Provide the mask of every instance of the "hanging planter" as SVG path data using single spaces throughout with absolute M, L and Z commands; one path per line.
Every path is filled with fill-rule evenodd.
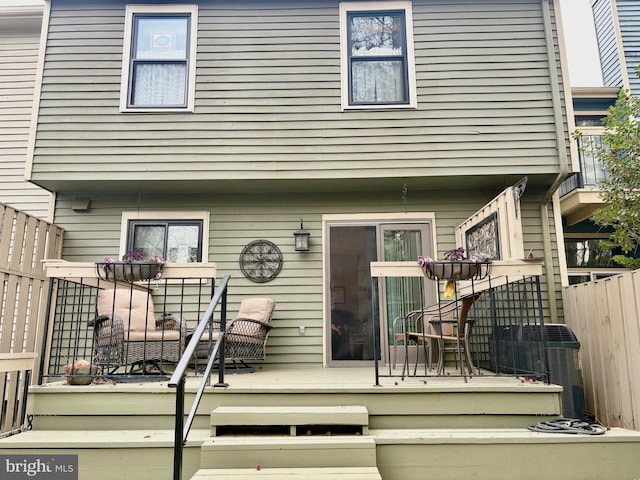
M 103 263 L 96 263 L 97 267 L 98 277 L 104 280 L 113 281 L 118 281 L 131 282 L 148 280 L 156 278 L 161 275 L 162 265 L 155 262 L 105 262 Z
M 155 256 L 148 260 L 144 260 L 144 255 L 141 250 L 137 249 L 126 253 L 123 257 L 121 261 L 114 261 L 108 257 L 102 262 L 96 264 L 97 273 L 99 278 L 103 280 L 112 281 L 135 282 L 161 278 L 164 265 L 164 259 Z
M 470 279 L 478 275 L 480 264 L 470 261 L 435 261 L 433 262 L 428 262 L 423 265 L 423 270 L 427 278 L 437 280 L 463 280 Z
M 446 251 L 444 255 L 444 260 L 435 261 L 427 257 L 422 256 L 418 258 L 418 262 L 421 266 L 426 277 L 433 280 L 441 280 L 452 281 L 474 279 L 481 279 L 488 276 L 490 268 L 490 261 L 482 260 L 468 260 L 464 259 L 464 249 L 460 246 L 459 248 Z

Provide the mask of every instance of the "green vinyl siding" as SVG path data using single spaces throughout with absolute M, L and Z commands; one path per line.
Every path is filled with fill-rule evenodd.
M 70 209 L 71 203 L 82 192 L 59 195 L 55 223 L 65 229 L 64 259 L 70 261 L 100 261 L 106 256 L 117 257 L 119 248 L 121 215 L 123 210 L 153 211 L 158 210 L 210 211 L 209 260 L 217 263 L 218 278 L 231 274 L 229 312 L 233 315 L 242 299 L 251 296 L 269 296 L 278 301 L 267 346 L 266 363 L 282 367 L 322 364 L 323 354 L 323 270 L 322 217 L 328 214 L 395 213 L 400 222 L 406 212 L 436 212 L 435 223 L 438 253 L 454 246 L 454 228 L 499 193 L 494 190 L 451 191 L 447 194 L 409 189 L 406 203 L 401 201 L 399 191 L 360 192 L 326 195 L 283 194 L 261 195 L 257 194 L 210 196 L 191 194 L 175 195 L 137 194 L 112 196 L 93 194 L 91 211 L 77 214 Z M 283 253 L 283 266 L 279 275 L 271 282 L 258 284 L 244 278 L 238 264 L 240 253 L 246 244 L 257 239 L 266 239 L 276 244 Z M 522 205 L 523 225 L 526 231 L 525 250 L 532 249 L 536 256 L 542 256 L 542 242 L 539 205 L 543 192 L 531 189 Z M 311 235 L 309 252 L 294 252 L 293 232 L 299 228 L 300 217 Z M 542 287 L 545 311 L 547 315 L 546 286 L 543 282 Z M 190 329 L 194 329 L 197 318 L 186 318 Z M 306 336 L 300 336 L 297 329 L 303 324 L 306 328 Z
M 135 188 L 158 188 L 161 182 L 199 182 L 199 188 L 230 186 L 241 188 L 246 171 L 263 181 L 289 181 L 289 185 L 312 176 L 317 181 L 345 178 L 370 180 L 407 177 L 439 178 L 464 175 L 471 181 L 477 175 L 550 176 L 558 171 L 558 149 L 567 149 L 566 138 L 556 139 L 551 79 L 558 65 L 549 66 L 541 0 L 493 0 L 413 1 L 413 11 L 418 109 L 340 111 L 340 46 L 338 2 L 327 0 L 311 2 L 254 0 L 229 4 L 222 2 L 197 2 L 199 9 L 195 111 L 177 114 L 119 113 L 119 104 L 124 26 L 124 3 L 53 0 L 32 173 L 32 179 L 59 189 L 74 189 L 74 182 L 93 182 L 96 189 L 110 189 L 105 180 L 133 181 Z
M 24 180 L 24 176 L 35 83 L 39 43 L 41 11 L 37 8 L 30 7 L 19 9 L 13 6 L 9 10 L 0 6 L 0 203 L 7 205 L 42 219 L 46 219 L 49 212 L 50 193 Z

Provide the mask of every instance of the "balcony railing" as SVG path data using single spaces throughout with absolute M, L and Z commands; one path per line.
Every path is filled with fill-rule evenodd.
M 602 146 L 602 136 L 598 135 L 590 135 L 582 137 L 578 141 L 580 170 L 563 182 L 558 190 L 561 197 L 577 189 L 597 189 L 599 182 L 607 179 L 607 173 L 605 168 L 601 161 L 592 154 L 582 149 L 584 145 L 590 142 L 598 146 Z

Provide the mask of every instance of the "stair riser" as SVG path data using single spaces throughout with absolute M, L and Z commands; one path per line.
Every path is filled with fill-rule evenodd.
M 333 468 L 263 469 L 204 469 L 199 471 L 191 480 L 254 480 L 258 479 L 277 480 L 286 479 L 303 480 L 325 480 L 329 479 L 342 480 L 382 480 L 382 479 L 376 467 L 359 468 L 347 467 Z
M 209 413 L 219 406 L 322 406 L 363 405 L 369 412 L 369 428 L 433 428 L 454 426 L 460 428 L 521 427 L 561 414 L 561 393 L 552 389 L 542 389 L 532 392 L 523 387 L 521 391 L 436 391 L 395 393 L 387 389 L 380 389 L 373 393 L 263 393 L 259 392 L 235 393 L 217 390 L 206 393 L 202 400 L 192 428 L 201 429 L 209 428 L 210 422 Z M 98 386 L 84 389 L 64 389 L 54 392 L 50 389 L 34 389 L 29 396 L 28 412 L 34 415 L 33 426 L 38 429 L 80 430 L 164 428 L 172 428 L 174 423 L 172 415 L 175 407 L 175 391 L 167 388 L 162 394 L 139 391 L 128 395 L 111 392 Z M 193 397 L 188 394 L 185 403 L 190 406 Z
M 478 480 L 538 480 L 544 478 L 568 480 L 601 479 L 635 479 L 640 471 L 640 437 L 619 441 L 611 431 L 600 437 L 577 437 L 573 435 L 534 435 L 534 441 L 530 438 L 517 438 L 496 442 L 491 435 L 479 435 L 475 437 L 457 438 L 456 431 L 451 431 L 448 440 L 430 437 L 427 433 L 424 438 L 411 440 L 376 438 L 376 451 L 377 465 L 384 480 L 411 480 L 427 478 L 442 480 L 456 480 L 464 478 L 474 478 Z M 40 455 L 61 454 L 79 454 L 79 478 L 94 480 L 157 480 L 161 478 L 171 478 L 172 446 L 151 446 L 141 442 L 137 448 L 132 445 L 100 448 L 64 447 L 48 447 L 42 443 L 7 449 L 8 444 L 0 441 L 0 453 L 5 454 L 33 454 L 35 450 Z M 183 479 L 189 480 L 200 467 L 201 453 L 200 445 L 191 444 L 185 449 Z M 253 479 L 258 477 L 226 477 L 214 476 L 210 478 L 229 480 Z M 255 464 L 246 467 L 255 471 Z M 197 477 L 202 480 L 208 477 Z
M 418 428 L 520 428 L 537 423 L 542 420 L 551 418 L 558 415 L 486 415 L 465 416 L 455 415 L 389 415 L 371 416 L 370 421 L 377 429 Z M 51 416 L 39 415 L 33 419 L 34 428 L 41 430 L 95 430 L 93 431 L 120 429 L 171 429 L 174 425 L 174 418 L 168 415 L 158 416 L 134 416 L 130 417 L 122 415 L 110 416 L 82 416 L 60 415 Z M 193 429 L 209 429 L 209 418 L 203 414 L 195 417 Z M 301 427 L 304 433 L 305 428 Z
M 261 407 L 217 407 L 211 414 L 211 430 L 212 436 L 240 434 L 247 432 L 265 432 L 282 433 L 287 432 L 292 436 L 299 436 L 330 432 L 346 434 L 367 434 L 369 416 L 366 408 L 359 406 L 347 406 L 319 407 L 315 406 L 299 407 Z
M 479 437 L 468 443 L 407 445 L 379 445 L 377 450 L 378 468 L 384 480 L 404 480 L 430 478 L 441 480 L 455 480 L 472 478 L 480 480 L 529 480 L 552 479 L 573 480 L 596 479 L 639 479 L 640 461 L 638 454 L 640 446 L 640 439 L 635 443 L 614 443 L 604 444 L 601 439 L 597 440 L 580 438 L 576 443 L 557 443 L 552 439 L 547 443 L 533 443 L 515 440 L 507 444 L 495 444 L 488 438 Z
M 376 467 L 376 456 L 375 445 L 371 448 L 354 448 L 350 446 L 338 445 L 331 448 L 321 448 L 317 446 L 280 448 L 276 445 L 272 448 L 237 448 L 231 449 L 227 448 L 219 449 L 202 447 L 201 468 L 255 468 L 257 464 L 265 468 L 287 468 L 304 467 L 308 468 L 321 467 Z

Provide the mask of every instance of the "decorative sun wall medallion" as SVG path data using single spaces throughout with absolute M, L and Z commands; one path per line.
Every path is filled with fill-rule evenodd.
M 282 268 L 283 258 L 280 249 L 273 243 L 267 240 L 261 239 L 250 242 L 245 246 L 240 255 L 239 263 L 241 270 L 245 277 L 254 282 L 259 283 L 265 283 L 270 281 L 277 277 Z

